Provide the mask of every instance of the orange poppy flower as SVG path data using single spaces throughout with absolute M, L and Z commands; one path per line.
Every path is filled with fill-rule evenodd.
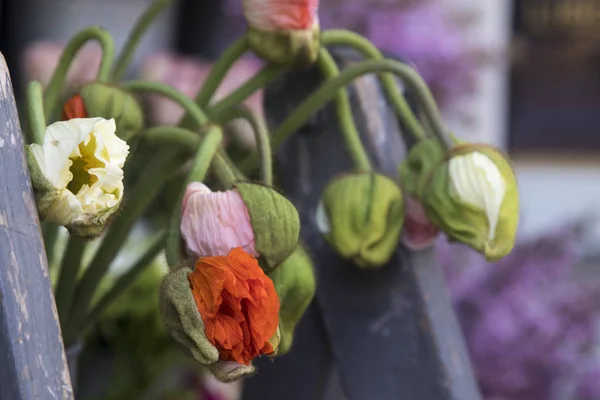
M 84 101 L 81 95 L 76 94 L 67 101 L 63 107 L 62 120 L 68 120 L 76 118 L 87 118 L 88 116 Z
M 205 333 L 208 339 L 219 351 L 221 359 L 247 365 L 254 358 L 262 354 L 271 354 L 274 350 L 269 340 L 275 335 L 279 321 L 278 316 L 280 303 L 272 281 L 265 274 L 254 257 L 239 247 L 230 251 L 227 256 L 202 257 L 196 262 L 194 271 L 188 277 L 195 301 L 205 325 Z

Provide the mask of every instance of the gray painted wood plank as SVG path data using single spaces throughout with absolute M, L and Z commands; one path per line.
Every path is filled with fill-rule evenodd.
M 413 254 L 401 248 L 388 265 L 379 270 L 364 271 L 339 258 L 322 239 L 315 225 L 316 206 L 324 187 L 333 176 L 352 169 L 351 161 L 343 143 L 333 106 L 329 105 L 320 112 L 290 140 L 286 142 L 277 155 L 281 177 L 279 184 L 299 209 L 302 222 L 302 237 L 315 260 L 318 286 L 315 309 L 320 311 L 325 328 L 326 340 L 330 346 L 340 384 L 349 400 L 395 399 L 428 400 L 477 400 L 481 398 L 475 381 L 463 338 L 446 289 L 443 273 L 431 250 Z M 375 78 L 369 75 L 353 83 L 351 94 L 356 122 L 374 162 L 381 171 L 395 178 L 397 165 L 407 152 L 401 127 L 386 102 Z M 293 369 L 284 374 L 284 368 L 312 351 L 313 344 L 325 340 L 312 331 L 312 337 L 299 338 L 286 363 L 276 361 L 262 366 L 258 375 L 249 381 L 244 399 L 277 399 L 280 392 L 270 391 L 268 383 L 276 376 L 280 386 L 314 385 L 312 380 L 305 380 Z M 270 126 L 277 126 L 319 83 L 318 72 L 312 71 L 289 73 L 267 89 L 265 103 Z M 347 53 L 336 53 L 344 66 L 356 59 Z M 284 398 L 291 400 L 307 398 L 291 389 Z M 321 368 L 318 358 L 313 358 L 313 368 Z
M 10 75 L 3 56 L 0 53 L 0 350 L 0 398 L 9 400 L 56 399 L 72 399 L 73 395 L 49 277 L 46 257 L 28 171 L 24 155 L 22 135 L 11 83 Z

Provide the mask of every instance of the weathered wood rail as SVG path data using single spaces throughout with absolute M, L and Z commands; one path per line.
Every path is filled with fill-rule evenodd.
M 330 104 L 320 112 L 277 152 L 277 159 L 282 167 L 279 185 L 299 208 L 302 224 L 302 238 L 308 246 L 314 261 L 317 275 L 317 297 L 300 324 L 292 351 L 279 359 L 259 363 L 260 373 L 246 381 L 244 400 L 282 399 L 291 400 L 375 400 L 477 400 L 481 398 L 475 381 L 463 338 L 447 292 L 444 275 L 431 250 L 413 253 L 401 249 L 388 265 L 380 270 L 361 271 L 339 257 L 325 243 L 318 232 L 315 221 L 316 206 L 324 187 L 334 175 L 354 169 L 339 130 L 334 106 Z M 405 156 L 408 138 L 402 139 L 402 129 L 386 101 L 373 75 L 358 79 L 350 88 L 356 122 L 374 162 L 381 171 L 396 179 L 398 162 Z M 270 127 L 277 126 L 305 98 L 320 84 L 317 70 L 287 74 L 267 88 L 265 102 Z M 339 63 L 343 66 L 357 59 L 351 54 L 337 52 Z
M 44 245 L 23 148 L 23 140 L 9 72 L 2 54 L 0 52 L 0 399 L 13 400 L 66 400 L 73 399 L 73 395 L 49 275 Z

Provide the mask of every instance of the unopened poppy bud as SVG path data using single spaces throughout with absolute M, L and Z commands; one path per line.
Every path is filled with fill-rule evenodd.
M 138 102 L 133 95 L 117 87 L 100 82 L 92 82 L 83 85 L 80 89 L 78 93 L 65 103 L 63 110 L 63 119 L 79 118 L 86 117 L 100 117 L 115 120 L 117 135 L 122 139 L 126 141 L 143 129 L 143 114 Z
M 316 282 L 312 262 L 302 245 L 298 245 L 295 251 L 276 269 L 268 274 L 273 281 L 274 285 L 280 300 L 280 310 L 279 314 L 281 334 L 281 340 L 279 348 L 279 354 L 282 355 L 288 352 L 292 345 L 296 326 L 312 301 L 316 290 Z
M 256 259 L 240 248 L 235 248 L 227 256 L 203 257 L 198 259 L 193 270 L 188 268 L 182 268 L 167 274 L 161 288 L 161 311 L 170 334 L 195 360 L 204 365 L 220 380 L 226 382 L 232 381 L 254 372 L 252 360 L 261 355 L 273 355 L 279 343 L 278 322 L 279 300 L 272 281 L 264 274 Z
M 481 253 L 490 261 L 498 260 L 510 253 L 514 245 L 518 223 L 519 209 L 518 189 L 515 175 L 506 157 L 498 150 L 490 146 L 481 144 L 458 143 L 448 151 L 436 140 L 428 139 L 420 142 L 412 149 L 407 159 L 400 167 L 401 178 L 408 192 L 418 200 L 430 220 L 447 234 L 450 240 L 462 242 Z
M 192 182 L 187 186 L 182 206 L 181 233 L 189 252 L 196 256 L 214 256 L 227 254 L 232 248 L 241 247 L 250 254 L 259 258 L 262 267 L 267 271 L 272 270 L 287 258 L 295 248 L 299 237 L 299 217 L 296 209 L 285 197 L 268 187 L 251 183 L 236 183 L 233 189 L 222 192 L 213 192 L 202 183 Z
M 243 3 L 245 15 L 249 25 L 248 40 L 253 51 L 267 62 L 289 67 L 303 67 L 311 65 L 317 59 L 320 46 L 320 31 L 317 14 L 318 8 L 318 0 L 300 0 L 292 2 L 285 0 L 244 0 Z
M 358 266 L 362 268 L 376 268 L 385 265 L 396 251 L 404 219 L 403 197 L 400 187 L 391 179 L 381 174 L 370 172 L 349 174 L 336 178 L 330 182 L 324 191 L 317 210 L 317 224 L 319 229 L 331 246 L 343 257 L 351 260 Z
M 100 235 L 120 206 L 123 196 L 123 167 L 129 152 L 129 145 L 115 135 L 115 121 L 101 118 L 77 118 L 66 121 L 57 122 L 47 127 L 42 144 L 32 144 L 27 147 L 27 157 L 40 218 L 66 227 L 72 235 L 85 238 L 92 238 Z

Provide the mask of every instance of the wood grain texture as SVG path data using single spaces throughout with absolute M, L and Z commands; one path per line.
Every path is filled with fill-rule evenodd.
M 72 399 L 73 395 L 52 291 L 38 217 L 23 149 L 23 141 L 9 73 L 3 55 L 0 53 L 0 350 L 0 398 L 9 400 L 56 399 Z
M 315 263 L 317 273 L 317 296 L 307 320 L 324 320 L 324 333 L 305 330 L 303 320 L 291 353 L 271 363 L 262 363 L 259 373 L 247 382 L 244 400 L 307 399 L 304 394 L 315 390 L 313 378 L 305 379 L 298 370 L 331 368 L 321 376 L 330 376 L 335 364 L 339 384 L 348 400 L 478 400 L 481 399 L 467 354 L 465 344 L 448 295 L 442 270 L 431 250 L 413 254 L 400 248 L 390 264 L 379 270 L 360 270 L 341 258 L 322 240 L 315 223 L 316 205 L 325 186 L 334 175 L 352 170 L 352 162 L 344 145 L 333 106 L 331 104 L 316 115 L 291 140 L 288 140 L 277 154 L 281 177 L 278 184 L 298 207 L 302 222 L 302 239 L 306 242 Z M 397 179 L 397 165 L 407 152 L 402 130 L 373 76 L 359 78 L 352 86 L 351 94 L 355 119 L 364 142 L 379 170 Z M 272 128 L 280 123 L 321 81 L 316 71 L 289 73 L 267 89 L 265 103 L 269 124 Z M 336 53 L 342 67 L 356 59 L 347 53 Z M 328 343 L 332 360 L 323 361 L 322 342 Z M 310 399 L 340 400 L 340 393 Z

